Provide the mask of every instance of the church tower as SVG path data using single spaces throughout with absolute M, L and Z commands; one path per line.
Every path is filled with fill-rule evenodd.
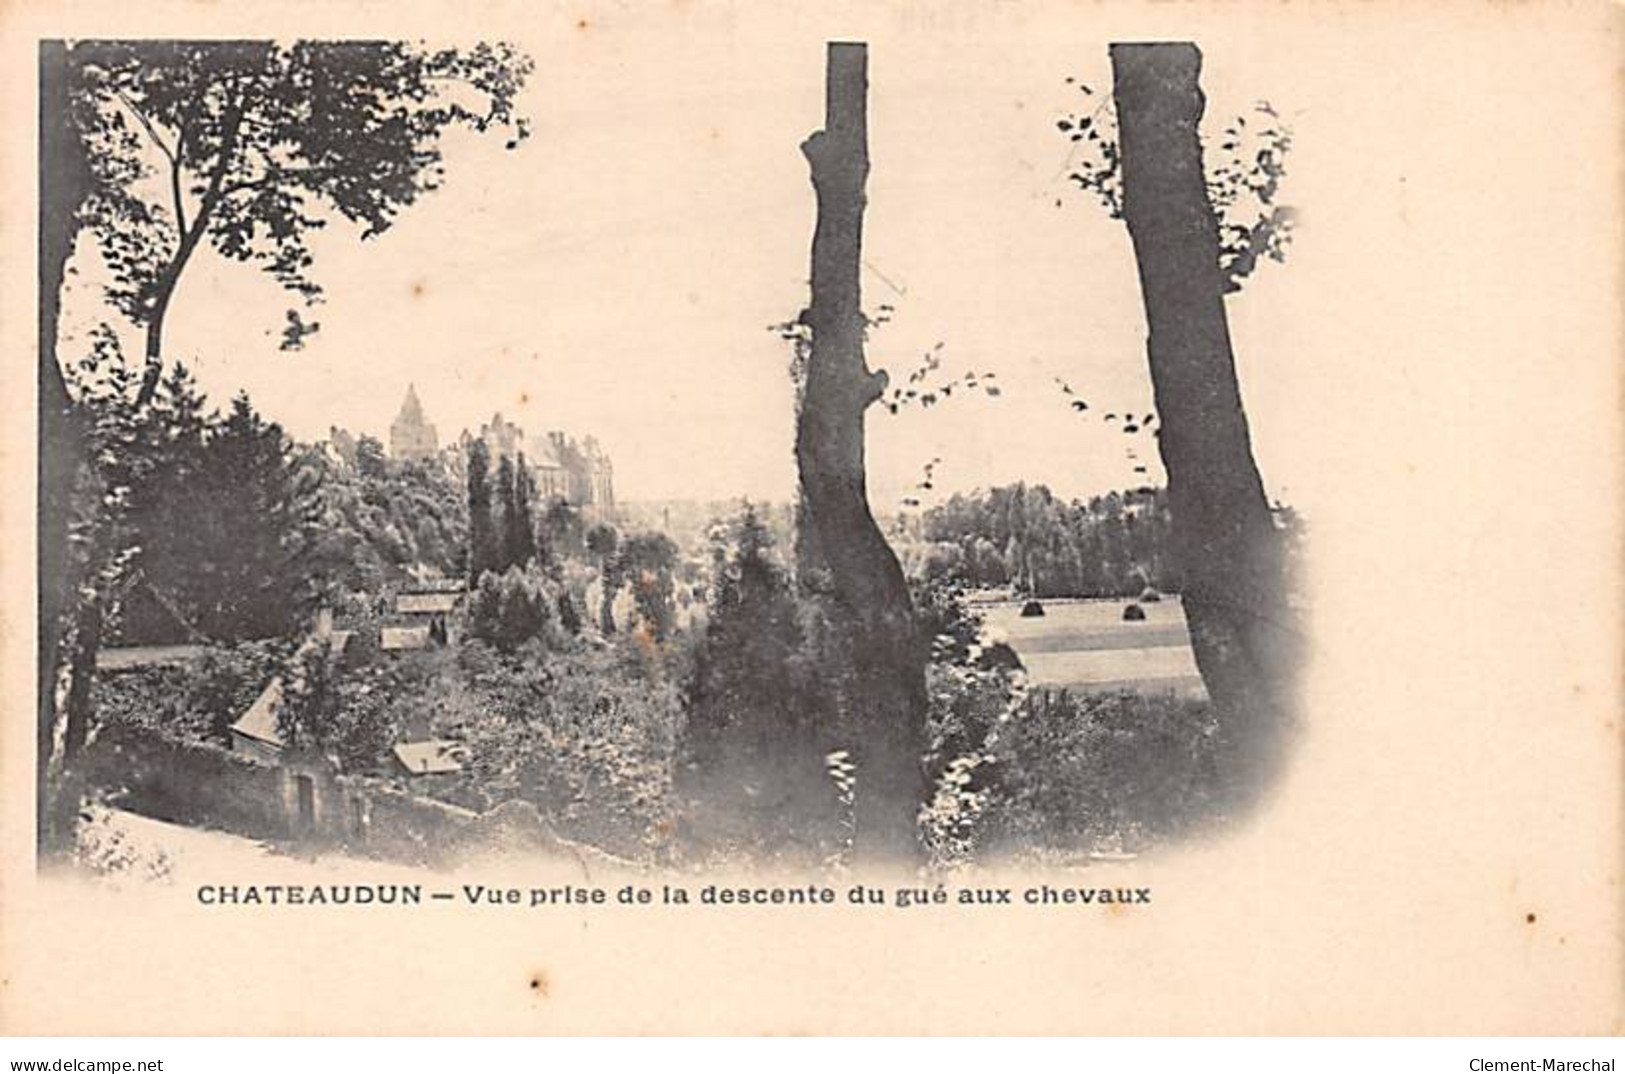
M 425 460 L 433 457 L 439 449 L 436 428 L 426 420 L 414 386 L 409 384 L 408 390 L 400 410 L 390 428 L 390 455 L 394 458 L 404 460 Z

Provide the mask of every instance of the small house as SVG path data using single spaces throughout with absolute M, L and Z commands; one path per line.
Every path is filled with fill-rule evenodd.
M 431 625 L 422 626 L 385 626 L 380 629 L 380 647 L 383 651 L 392 652 L 423 650 L 429 648 L 431 640 Z
M 231 748 L 233 753 L 271 764 L 280 764 L 285 744 L 278 730 L 278 715 L 283 695 L 283 684 L 280 676 L 273 678 L 246 711 L 230 728 Z M 298 652 L 303 655 L 325 635 L 334 656 L 342 655 L 354 632 L 336 630 L 322 635 L 315 635 L 305 641 Z
M 428 629 L 428 643 L 444 645 L 455 641 L 456 621 L 454 615 L 462 596 L 461 590 L 420 587 L 397 594 L 395 601 L 395 613 L 414 628 L 421 627 Z M 402 647 L 422 648 L 427 646 L 411 643 Z

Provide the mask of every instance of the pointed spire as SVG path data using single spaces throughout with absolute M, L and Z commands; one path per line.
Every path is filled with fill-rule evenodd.
M 399 458 L 425 458 L 434 454 L 438 447 L 438 440 L 434 426 L 428 423 L 413 383 L 409 383 L 408 389 L 398 414 L 391 427 L 391 454 Z
M 415 391 L 415 383 L 410 383 L 397 420 L 403 420 L 415 423 L 423 422 L 423 410 L 419 399 Z

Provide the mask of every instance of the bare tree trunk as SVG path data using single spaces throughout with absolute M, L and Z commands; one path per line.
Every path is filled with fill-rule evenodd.
M 869 168 L 866 119 L 867 55 L 863 43 L 831 43 L 828 48 L 825 127 L 802 143 L 817 198 L 817 223 L 812 245 L 811 306 L 802 316 L 812 333 L 798 426 L 796 449 L 804 512 L 855 655 L 853 672 L 858 772 L 856 811 L 858 855 L 868 859 L 909 859 L 919 856 L 917 816 L 925 791 L 921 762 L 926 704 L 924 654 L 902 570 L 870 512 L 866 489 L 864 412 L 882 395 L 888 378 L 865 365 L 860 273 L 865 184 Z
M 243 104 L 240 91 L 223 117 L 223 134 L 217 158 L 191 224 L 182 230 L 175 255 L 161 278 L 148 315 L 144 349 L 145 365 L 135 404 L 138 410 L 145 408 L 155 395 L 163 374 L 163 332 L 168 310 L 176 288 L 191 257 L 207 234 L 214 210 L 221 198 L 225 178 L 233 162 L 243 119 Z M 176 208 L 178 214 L 182 207 L 177 199 Z
M 618 587 L 612 588 L 608 582 L 607 569 L 600 582 L 601 590 L 600 594 L 599 627 L 601 633 L 607 637 L 614 634 L 616 630 L 613 608 L 614 600 Z
M 1183 600 L 1198 668 L 1222 720 L 1222 760 L 1233 788 L 1244 796 L 1263 787 L 1291 717 L 1294 632 L 1287 618 L 1282 550 L 1250 445 L 1223 300 L 1217 219 L 1207 195 L 1198 127 L 1206 104 L 1200 86 L 1201 54 L 1193 43 L 1112 44 L 1110 51 L 1121 143 L 1124 210 L 1138 265 L 1147 320 L 1149 362 L 1161 424 L 1158 447 L 1167 472 L 1174 547 L 1183 580 Z
M 83 599 L 75 613 L 72 670 L 67 698 L 62 760 L 64 766 L 71 764 L 88 742 L 93 709 L 94 672 L 102 635 L 103 621 L 102 601 L 98 599 Z
M 39 846 L 50 843 L 50 767 L 56 734 L 55 690 L 65 614 L 73 591 L 71 558 L 68 553 L 69 515 L 75 476 L 84 462 L 84 449 L 57 353 L 61 290 L 80 225 L 78 211 L 89 190 L 90 176 L 79 133 L 73 126 L 69 104 L 68 50 L 62 41 L 43 41 L 39 53 L 40 120 L 38 290 L 38 534 L 36 823 Z

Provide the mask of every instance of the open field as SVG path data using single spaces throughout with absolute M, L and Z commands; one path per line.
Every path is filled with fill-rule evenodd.
M 1167 597 L 1159 602 L 1143 604 L 1147 619 L 1137 622 L 1122 621 L 1122 610 L 1130 602 L 1122 599 L 1045 601 L 1043 617 L 1021 618 L 1021 602 L 1001 602 L 978 605 L 989 627 L 1011 644 L 1026 665 L 1033 684 L 1094 692 L 1121 689 L 1153 694 L 1171 690 L 1183 696 L 1202 697 L 1204 692 L 1191 650 L 1182 607 L 1177 597 Z

